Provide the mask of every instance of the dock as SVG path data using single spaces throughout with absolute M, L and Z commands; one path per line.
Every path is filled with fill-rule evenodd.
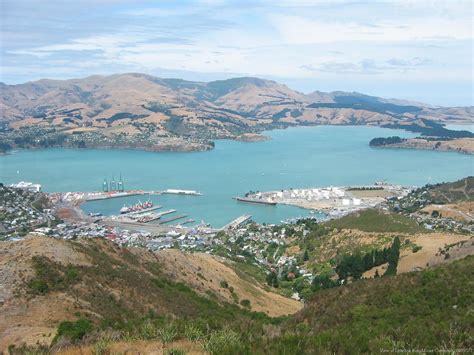
M 145 209 L 137 211 L 134 211 L 126 213 L 121 213 L 122 216 L 139 216 L 140 214 L 144 214 L 148 212 L 149 212 L 162 208 L 162 206 L 158 205 Z
M 106 200 L 107 199 L 120 198 L 134 196 L 153 195 L 157 195 L 161 194 L 161 191 L 155 191 L 133 190 L 119 192 L 118 191 L 108 192 L 97 192 L 75 193 L 65 193 L 66 199 L 68 194 L 81 195 L 83 200 L 88 201 Z
M 252 216 L 250 215 L 243 215 L 230 222 L 221 228 L 219 229 L 222 231 L 239 227 L 240 226 L 246 222 L 251 219 Z
M 194 223 L 195 221 L 195 219 L 188 219 L 186 220 L 169 226 L 175 227 L 180 226 L 186 225 L 184 224 Z
M 163 224 L 174 221 L 180 219 L 187 217 L 187 215 L 178 215 L 180 216 L 175 216 L 158 222 L 159 224 Z
M 150 219 L 148 219 L 143 223 L 149 223 L 156 220 L 160 219 L 162 216 L 176 212 L 175 208 L 161 212 L 157 213 L 150 217 Z

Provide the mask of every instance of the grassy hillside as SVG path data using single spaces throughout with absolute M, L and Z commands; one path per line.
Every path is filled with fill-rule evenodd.
M 237 332 L 249 332 L 253 325 L 260 327 L 264 324 L 276 322 L 263 313 L 251 312 L 252 307 L 257 306 L 243 296 L 240 290 L 248 287 L 258 298 L 263 291 L 256 283 L 250 284 L 243 280 L 228 279 L 226 284 L 222 283 L 222 293 L 232 293 L 239 303 L 226 302 L 213 290 L 196 293 L 193 282 L 185 283 L 178 281 L 183 278 L 167 273 L 173 266 L 162 264 L 168 260 L 145 250 L 121 248 L 112 243 L 96 239 L 82 239 L 78 241 L 63 241 L 50 238 L 28 238 L 20 242 L 4 242 L 0 249 L 0 265 L 6 282 L 0 293 L 2 301 L 0 316 L 0 351 L 5 351 L 9 345 L 25 342 L 31 344 L 37 343 L 49 344 L 52 340 L 56 347 L 80 342 L 89 333 L 87 342 L 100 341 L 104 332 L 112 332 L 128 339 L 149 339 L 156 337 L 169 343 L 191 326 L 199 334 L 210 334 L 229 325 Z M 187 269 L 189 279 L 199 277 L 209 278 L 210 274 L 202 270 L 195 276 Z M 219 267 L 217 261 L 211 265 L 215 268 Z M 166 333 L 158 337 L 158 330 Z M 278 303 L 279 299 L 274 298 L 273 302 Z M 18 325 L 11 329 L 10 324 Z M 253 319 L 260 320 L 250 324 Z M 290 312 L 299 309 L 293 307 Z M 22 312 L 27 307 L 28 313 Z
M 336 220 L 331 221 L 327 223 L 328 227 L 343 229 L 357 229 L 366 232 L 395 233 L 415 233 L 426 232 L 426 230 L 418 225 L 414 220 L 399 214 L 386 212 L 376 209 L 367 209 L 349 215 Z
M 326 93 L 318 92 L 306 95 L 273 81 L 248 77 L 214 81 L 209 83 L 188 81 L 176 79 L 163 79 L 144 74 L 130 73 L 60 81 L 44 80 L 17 85 L 3 85 L 0 100 L 2 111 L 0 118 L 0 152 L 18 148 L 47 147 L 60 146 L 84 148 L 129 148 L 162 151 L 174 150 L 181 151 L 212 149 L 213 145 L 208 139 L 235 138 L 245 133 L 258 133 L 265 129 L 279 128 L 296 125 L 320 124 L 351 125 L 392 125 L 396 128 L 407 119 L 406 115 L 425 115 L 434 120 L 451 120 L 468 121 L 472 115 L 471 108 L 431 108 L 421 104 L 411 104 L 353 93 Z
M 474 325 L 472 310 L 474 303 L 474 296 L 472 292 L 474 285 L 474 257 L 470 256 L 462 260 L 440 267 L 421 272 L 361 281 L 348 286 L 321 291 L 314 296 L 307 306 L 287 323 L 282 335 L 274 339 L 259 339 L 254 348 L 265 348 L 267 353 L 303 353 L 310 354 L 333 353 L 374 353 L 422 349 L 458 351 L 462 349 L 472 349 L 474 342 L 472 330 Z
M 474 201 L 474 177 L 470 176 L 455 182 L 436 185 L 429 189 L 429 194 L 433 200 L 437 203 L 450 203 L 466 201 Z
M 97 331 L 97 326 L 84 320 L 62 324 L 58 329 L 58 335 L 71 338 L 78 335 L 86 335 L 67 353 L 78 353 L 87 349 L 96 353 L 106 353 L 111 349 L 116 349 L 118 344 L 130 344 L 126 348 L 144 352 L 159 343 L 159 350 L 183 349 L 182 344 L 194 344 L 193 353 L 230 354 L 288 354 L 371 353 L 430 350 L 451 352 L 470 349 L 474 346 L 472 331 L 474 324 L 472 313 L 474 298 L 472 291 L 474 284 L 474 257 L 470 257 L 432 269 L 420 272 L 360 281 L 349 285 L 318 292 L 303 310 L 283 322 L 271 321 L 267 318 L 253 316 L 242 310 L 222 308 L 208 303 L 209 307 L 217 308 L 205 311 L 209 317 L 200 319 L 183 317 L 168 320 L 152 313 L 134 321 L 129 321 L 111 337 L 110 326 Z M 192 303 L 202 311 L 200 300 Z M 182 292 L 178 286 L 178 295 Z

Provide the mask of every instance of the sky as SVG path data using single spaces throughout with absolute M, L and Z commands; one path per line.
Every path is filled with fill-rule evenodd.
M 316 91 L 354 91 L 390 98 L 400 98 L 447 106 L 473 105 L 473 1 L 425 1 L 421 0 L 379 1 L 262 0 L 248 1 L 191 0 L 187 1 L 109 0 L 0 0 L 0 56 L 1 64 L 0 81 L 11 85 L 44 78 L 64 79 L 129 72 L 139 72 L 158 76 L 207 81 L 242 76 L 255 76 L 275 80 L 305 93 Z

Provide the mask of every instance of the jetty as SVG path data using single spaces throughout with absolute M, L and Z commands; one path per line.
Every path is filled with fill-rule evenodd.
M 142 222 L 144 223 L 149 223 L 156 220 L 160 219 L 162 216 L 176 212 L 176 210 L 174 209 L 169 209 L 171 210 L 162 211 L 164 212 L 155 213 L 151 215 Z
M 96 192 L 74 193 L 67 193 L 64 195 L 71 194 L 78 194 L 83 195 L 83 199 L 86 201 L 93 201 L 110 199 L 134 196 L 153 195 L 158 195 L 162 193 L 159 191 L 155 191 L 133 190 L 128 191 L 124 191 L 118 192 L 120 191 L 106 192 Z
M 242 215 L 227 224 L 218 230 L 223 231 L 230 229 L 236 228 L 240 226 L 246 222 L 251 219 L 252 216 L 250 215 Z
M 164 224 L 169 222 L 173 222 L 173 221 L 187 217 L 187 215 L 178 215 L 180 216 L 176 216 L 163 220 L 162 220 L 157 223 L 161 224 Z
M 196 222 L 195 221 L 195 219 L 188 219 L 186 220 L 173 225 L 174 226 L 181 226 L 187 224 Z
M 134 211 L 126 213 L 122 213 L 123 216 L 138 216 L 142 214 L 156 210 L 162 208 L 162 206 L 158 205 L 156 206 L 155 206 L 138 211 Z

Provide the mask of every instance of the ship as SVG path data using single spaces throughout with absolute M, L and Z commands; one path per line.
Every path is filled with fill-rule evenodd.
M 138 212 L 153 207 L 153 202 L 149 201 L 146 201 L 143 203 L 139 201 L 139 203 L 132 205 L 127 206 L 125 205 L 120 209 L 120 213 L 123 214 L 134 212 Z
M 264 200 L 247 198 L 241 197 L 234 197 L 235 200 L 242 202 L 256 203 L 261 204 L 272 205 L 276 205 L 277 203 L 278 202 Z
M 200 192 L 192 190 L 186 190 L 172 189 L 168 189 L 161 192 L 164 194 L 171 194 L 186 195 L 190 195 L 199 196 L 203 195 Z

